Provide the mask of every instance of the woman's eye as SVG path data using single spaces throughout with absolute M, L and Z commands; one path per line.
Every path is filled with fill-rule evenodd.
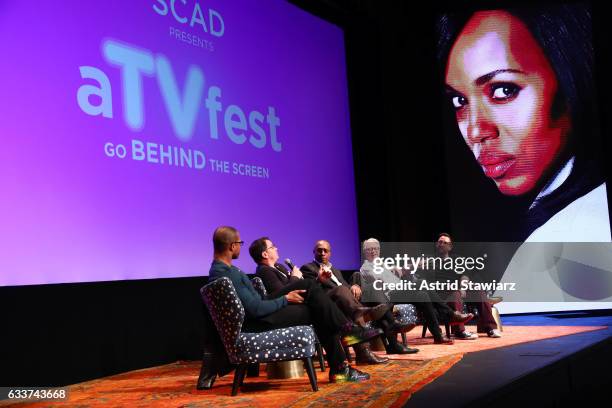
M 452 104 L 455 109 L 459 109 L 467 104 L 467 101 L 465 97 L 458 95 L 451 97 Z
M 491 98 L 495 100 L 502 101 L 508 100 L 514 98 L 520 92 L 521 88 L 516 85 L 512 84 L 506 83 L 502 84 L 491 85 Z

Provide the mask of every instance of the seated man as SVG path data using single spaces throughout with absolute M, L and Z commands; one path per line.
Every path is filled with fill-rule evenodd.
M 232 265 L 232 259 L 238 259 L 243 242 L 238 231 L 232 227 L 224 226 L 216 229 L 213 236 L 214 258 L 210 271 L 210 280 L 225 277 L 230 279 L 244 307 L 246 314 L 244 328 L 249 331 L 263 331 L 299 325 L 313 325 L 318 337 L 327 353 L 330 369 L 329 377 L 331 382 L 362 381 L 369 379 L 369 375 L 351 367 L 345 362 L 346 356 L 340 344 L 349 345 L 361 343 L 379 335 L 382 331 L 371 329 L 367 330 L 352 324 L 321 291 L 313 290 L 313 285 L 305 281 L 294 282 L 276 293 L 277 297 L 264 300 L 253 287 L 248 277 L 239 269 Z
M 447 322 L 451 325 L 461 325 L 473 318 L 473 313 L 463 314 L 450 308 L 435 291 L 418 290 L 409 296 L 415 301 L 408 302 L 413 304 L 423 317 L 428 328 L 433 335 L 435 344 L 454 344 L 453 340 L 443 335 L 440 326 L 440 321 Z M 380 274 L 374 272 L 374 260 L 380 256 L 380 244 L 378 240 L 371 238 L 364 241 L 362 249 L 365 260 L 359 271 L 360 281 L 367 291 L 367 298 L 379 302 L 385 302 L 402 303 L 395 293 L 378 291 L 373 289 L 373 282 L 377 279 L 381 279 L 388 283 L 397 283 L 404 279 L 416 280 L 419 287 L 418 279 L 413 275 L 402 270 L 390 270 L 382 266 L 383 270 Z
M 359 322 L 361 311 L 367 310 L 359 300 L 362 291 L 358 285 L 349 285 L 343 277 L 340 271 L 332 266 L 330 262 L 331 252 L 331 247 L 328 241 L 320 240 L 315 243 L 314 251 L 314 261 L 300 267 L 304 278 L 317 281 L 327 293 L 336 303 L 348 318 L 352 318 Z M 377 304 L 369 310 L 380 310 L 373 316 L 368 316 L 385 331 L 386 340 L 385 347 L 388 354 L 409 354 L 418 352 L 418 349 L 407 347 L 397 341 L 397 329 L 398 325 L 390 311 L 390 307 L 386 302 Z M 367 354 L 373 354 L 364 346 L 356 348 L 357 360 L 367 362 L 369 359 Z
M 449 306 L 453 309 L 459 311 L 463 310 L 463 298 L 468 297 L 472 305 L 478 310 L 479 316 L 477 331 L 487 333 L 488 337 L 497 338 L 502 337 L 494 318 L 492 311 L 492 305 L 487 301 L 487 297 L 484 291 L 480 290 L 474 290 L 467 293 L 464 291 L 440 291 L 439 294 L 447 300 Z M 436 245 L 436 250 L 437 256 L 444 258 L 450 258 L 453 245 L 451 236 L 447 233 L 439 233 Z M 435 279 L 440 282 L 452 281 L 469 280 L 468 273 L 464 273 L 460 277 L 453 271 L 435 270 Z M 453 327 L 453 333 L 456 339 L 471 340 L 477 339 L 478 335 L 465 330 L 465 326 L 461 324 Z

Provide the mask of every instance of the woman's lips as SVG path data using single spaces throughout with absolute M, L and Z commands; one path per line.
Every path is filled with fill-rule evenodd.
M 478 160 L 486 176 L 493 179 L 497 179 L 502 178 L 511 167 L 515 164 L 516 160 L 513 156 L 505 155 L 501 156 L 488 154 L 481 155 Z

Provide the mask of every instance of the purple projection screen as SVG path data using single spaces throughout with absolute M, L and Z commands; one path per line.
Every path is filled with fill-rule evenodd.
M 236 264 L 246 272 L 255 271 L 247 249 L 251 241 L 266 234 L 275 242 L 282 257 L 291 257 L 296 265 L 311 260 L 314 240 L 327 238 L 332 244 L 334 264 L 340 268 L 358 268 L 359 252 L 343 34 L 342 30 L 283 1 L 222 0 L 178 1 L 163 0 L 117 1 L 80 0 L 61 3 L 5 1 L 0 8 L 0 77 L 2 93 L 0 168 L 0 286 L 194 276 L 207 275 L 212 257 L 212 232 L 217 225 L 237 226 L 246 243 Z

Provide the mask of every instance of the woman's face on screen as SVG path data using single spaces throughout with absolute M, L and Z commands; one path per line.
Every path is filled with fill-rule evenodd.
M 529 192 L 543 179 L 557 156 L 565 145 L 570 125 L 569 115 L 565 113 L 553 119 L 552 111 L 558 85 L 554 72 L 538 43 L 519 19 L 503 11 L 488 11 L 474 14 L 463 29 L 451 50 L 446 69 L 446 82 L 447 92 L 455 110 L 457 124 L 462 135 L 487 177 L 491 178 L 504 195 L 519 195 Z

